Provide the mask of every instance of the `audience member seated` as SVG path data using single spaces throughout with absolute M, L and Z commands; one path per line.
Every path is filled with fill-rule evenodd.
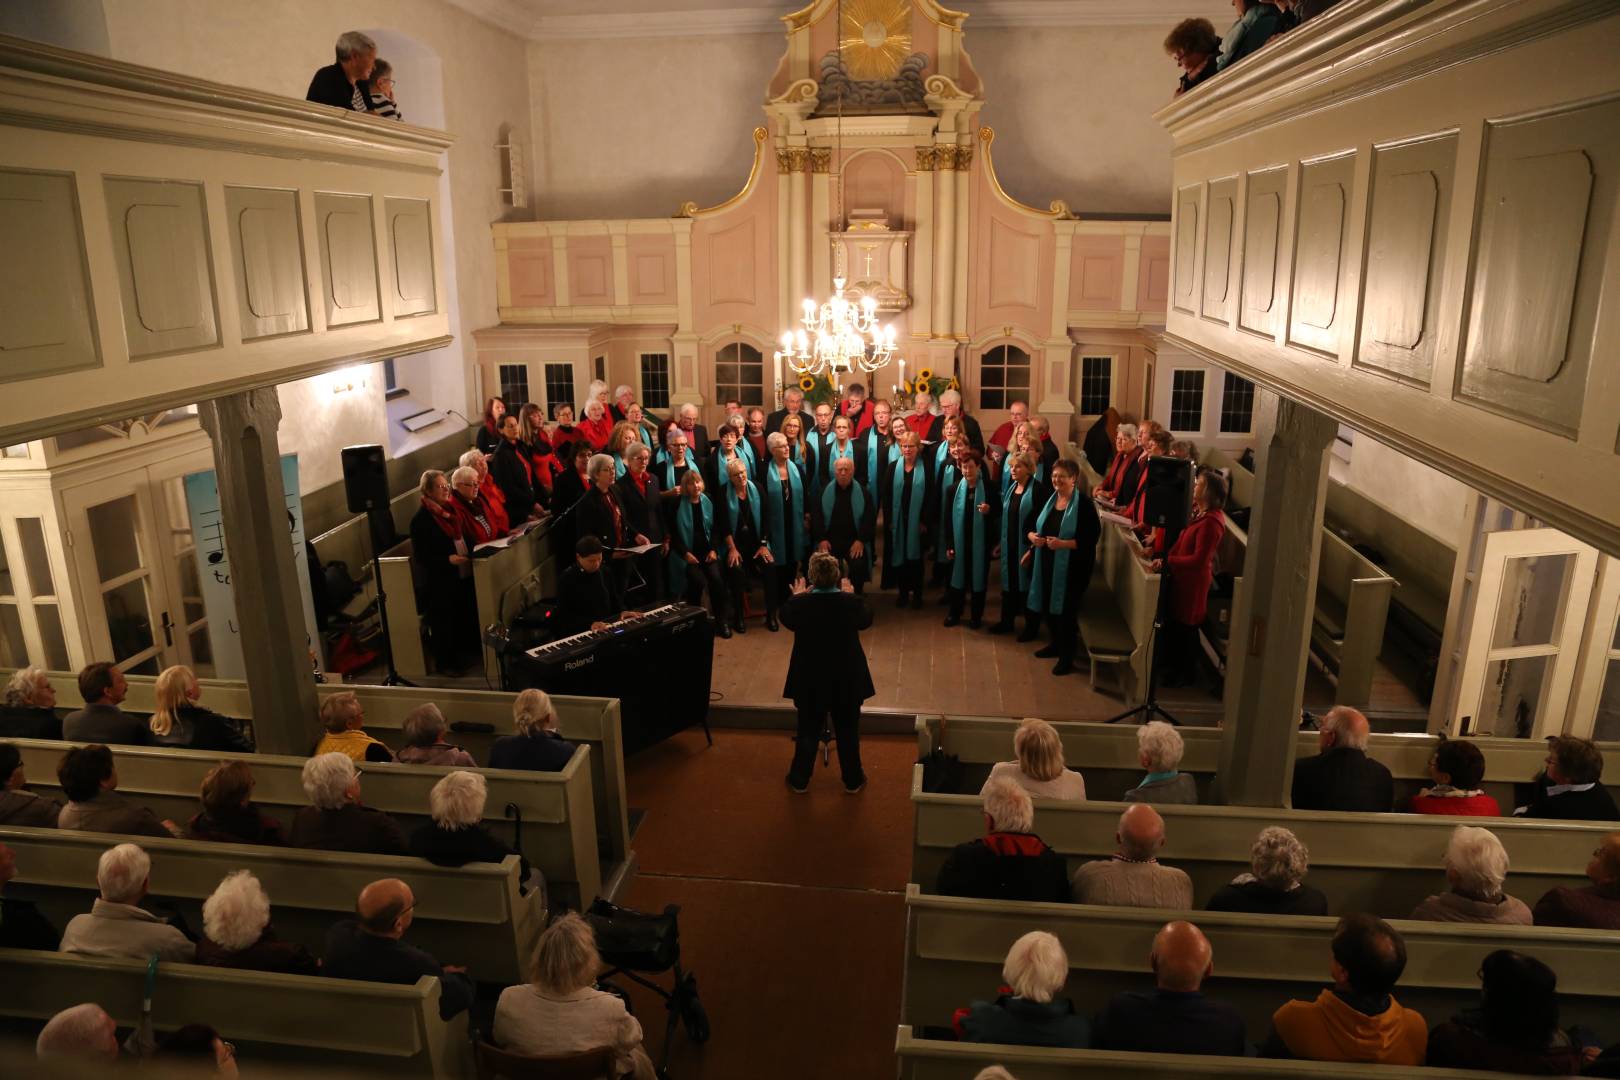
M 438 978 L 441 984 L 440 1015 L 445 1021 L 466 1010 L 475 998 L 475 986 L 463 966 L 441 965 L 433 956 L 401 940 L 412 922 L 415 898 L 407 883 L 397 879 L 383 879 L 367 885 L 358 896 L 356 918 L 343 920 L 330 927 L 325 939 L 323 973 L 332 978 L 411 985 L 424 975 Z
M 1186 910 L 1194 905 L 1191 880 L 1183 870 L 1161 865 L 1156 858 L 1165 843 L 1164 819 L 1148 804 L 1138 804 L 1130 807 L 1121 815 L 1116 835 L 1118 849 L 1111 859 L 1090 861 L 1079 867 L 1071 879 L 1073 898 L 1077 903 Z
M 1480 968 L 1481 1007 L 1466 1011 L 1435 1027 L 1429 1034 L 1426 1064 L 1432 1067 L 1504 1072 L 1522 1075 L 1573 1075 L 1580 1072 L 1585 1059 L 1581 1049 L 1559 1025 L 1556 973 L 1540 960 L 1503 948 L 1487 955 Z
M 1210 20 L 1200 18 L 1186 18 L 1176 25 L 1163 42 L 1164 50 L 1182 70 L 1174 96 L 1179 97 L 1214 75 L 1218 69 L 1218 59 L 1222 42 Z
M 326 850 L 381 854 L 406 854 L 406 845 L 402 829 L 385 813 L 360 805 L 360 779 L 354 761 L 342 752 L 329 752 L 310 758 L 302 767 L 302 786 L 312 805 L 300 809 L 294 817 L 289 839 L 293 846 Z
M 56 827 L 62 807 L 58 801 L 40 796 L 26 788 L 27 781 L 20 751 L 11 743 L 0 743 L 0 825 L 35 827 Z
M 200 684 L 190 668 L 178 665 L 169 667 L 159 674 L 155 682 L 156 709 L 148 722 L 155 744 L 197 750 L 250 753 L 255 749 L 236 722 L 197 704 L 201 694 Z
M 1087 1048 L 1091 1038 L 1089 1019 L 1077 1014 L 1071 999 L 1056 996 L 1068 978 L 1069 962 L 1061 943 L 1052 933 L 1035 930 L 1020 937 L 1008 951 L 1002 972 L 1005 983 L 995 1001 L 975 1001 L 955 1013 L 953 1027 L 962 1042 L 1071 1048 Z
M 205 775 L 200 788 L 201 811 L 188 822 L 186 833 L 192 839 L 226 843 L 284 845 L 288 842 L 279 821 L 260 810 L 251 800 L 255 782 L 247 763 L 239 761 L 222 761 Z
M 15 852 L 0 842 L 0 948 L 28 949 L 54 951 L 59 947 L 60 935 L 47 919 L 39 913 L 33 902 L 4 898 L 4 892 L 7 884 L 16 874 Z
M 1184 740 L 1173 726 L 1163 721 L 1152 721 L 1139 727 L 1137 733 L 1140 764 L 1148 773 L 1136 787 L 1125 792 L 1122 801 L 1165 804 L 1196 804 L 1198 800 L 1195 778 L 1190 774 L 1179 773 L 1177 768 L 1184 754 Z
M 0 737 L 13 738 L 62 739 L 62 722 L 55 712 L 56 695 L 45 670 L 37 667 L 24 667 L 13 673 L 5 689 L 3 702 L 0 706 Z
M 67 923 L 60 945 L 60 952 L 105 957 L 124 957 L 145 960 L 154 955 L 164 961 L 190 963 L 195 957 L 195 946 L 181 931 L 137 905 L 149 893 L 150 858 L 138 845 L 125 843 L 106 850 L 98 860 L 97 879 L 100 895 L 94 902 L 90 913 L 76 916 Z
M 1529 804 L 1514 811 L 1515 815 L 1536 818 L 1603 821 L 1620 820 L 1620 809 L 1602 782 L 1603 754 L 1591 740 L 1572 736 L 1555 736 L 1550 739 L 1544 773 L 1536 779 L 1536 794 Z
M 1387 767 L 1365 755 L 1370 736 L 1370 726 L 1364 714 L 1346 706 L 1335 706 L 1321 718 L 1319 726 L 1319 754 L 1296 760 L 1292 783 L 1292 808 L 1298 810 L 1389 812 L 1393 806 L 1393 778 Z
M 1098 1028 L 1093 1045 L 1098 1049 L 1139 1052 L 1242 1056 L 1247 1052 L 1244 1018 L 1231 1005 L 1207 998 L 1201 991 L 1202 982 L 1213 973 L 1213 949 L 1202 931 L 1190 922 L 1176 921 L 1166 924 L 1155 937 L 1149 959 L 1157 987 L 1151 992 L 1121 992 L 1113 997 L 1098 1020 Z
M 84 743 L 150 745 L 152 741 L 151 734 L 145 723 L 125 713 L 118 707 L 124 700 L 127 693 L 127 682 L 123 673 L 109 662 L 95 662 L 85 667 L 78 675 L 78 685 L 85 707 L 69 714 L 62 722 L 62 737 L 70 741 Z
M 540 935 L 528 982 L 503 989 L 497 1002 L 492 1033 L 496 1043 L 508 1052 L 535 1057 L 563 1057 L 608 1047 L 614 1049 L 614 1077 L 634 1076 L 635 1080 L 653 1080 L 656 1071 L 642 1046 L 643 1030 L 618 996 L 596 989 L 595 980 L 603 968 L 591 926 L 576 913 L 567 913 L 558 918 Z
M 544 691 L 531 688 L 520 692 L 514 701 L 513 710 L 515 734 L 495 740 L 489 754 L 489 768 L 554 772 L 563 770 L 572 757 L 576 747 L 561 737 L 557 730 L 557 718 L 548 695 Z
M 1080 773 L 1066 767 L 1061 740 L 1055 728 L 1043 719 L 1025 717 L 1014 733 L 1013 744 L 1016 760 L 995 763 L 981 793 L 996 779 L 1008 779 L 1019 785 L 1033 797 L 1083 802 L 1086 796 L 1084 779 Z
M 118 781 L 111 750 L 103 744 L 69 748 L 62 756 L 57 771 L 59 783 L 69 802 L 61 811 L 57 823 L 59 829 L 163 837 L 179 836 L 182 832 L 172 821 L 161 820 L 150 810 L 115 793 Z
M 448 774 L 436 783 L 430 791 L 431 823 L 417 828 L 410 837 L 409 853 L 440 866 L 459 867 L 471 862 L 499 863 L 516 852 L 482 825 L 487 798 L 487 786 L 484 776 L 478 773 L 458 770 Z M 524 858 L 521 868 L 521 878 L 526 881 L 531 873 L 528 862 Z
M 1240 60 L 1256 51 L 1278 32 L 1280 22 L 1278 9 L 1263 0 L 1233 0 L 1233 7 L 1240 15 L 1221 40 L 1220 51 L 1217 60 L 1217 70 L 1223 71 Z
M 339 751 L 357 762 L 367 761 L 386 762 L 394 760 L 394 756 L 385 744 L 371 737 L 362 730 L 364 719 L 363 707 L 352 690 L 327 696 L 322 702 L 320 708 L 320 721 L 327 732 L 312 751 L 316 755 Z
M 1533 911 L 1535 925 L 1620 930 L 1620 833 L 1612 833 L 1605 837 L 1593 854 L 1585 871 L 1593 885 L 1575 888 L 1560 886 L 1552 888 L 1538 900 Z
M 395 757 L 398 762 L 405 764 L 447 765 L 461 767 L 476 767 L 476 761 L 468 752 L 445 741 L 448 725 L 438 706 L 432 702 L 419 705 L 409 713 L 403 723 L 403 737 L 406 744 Z
M 319 974 L 319 962 L 301 945 L 279 939 L 269 926 L 271 913 L 270 901 L 257 878 L 250 871 L 240 870 L 226 876 L 204 903 L 202 910 L 204 935 L 196 945 L 196 963 L 226 968 L 310 975 Z
M 48 1021 L 37 1038 L 35 1050 L 38 1060 L 59 1062 L 66 1076 L 65 1059 L 108 1065 L 117 1062 L 121 1048 L 116 1036 L 117 1025 L 110 1015 L 97 1004 L 84 1003 L 59 1012 Z
M 1422 790 L 1411 799 L 1410 808 L 1414 813 L 1460 816 L 1500 816 L 1500 808 L 1495 798 L 1478 789 L 1485 772 L 1484 756 L 1477 746 L 1465 740 L 1444 739 L 1429 762 L 1429 773 L 1434 785 Z
M 1390 925 L 1372 915 L 1358 913 L 1341 918 L 1332 940 L 1330 970 L 1334 985 L 1322 991 L 1314 1001 L 1291 1000 L 1274 1013 L 1272 1030 L 1261 1050 L 1262 1056 L 1327 1061 L 1415 1066 L 1424 1063 L 1427 1038 L 1427 1023 L 1419 1013 L 1402 1007 L 1391 993 L 1407 963 L 1404 941 Z
M 373 39 L 359 31 L 348 31 L 340 34 L 335 46 L 335 62 L 316 71 L 306 92 L 306 100 L 342 109 L 363 112 L 369 109 L 367 94 L 363 85 L 372 73 L 378 49 Z
M 1068 900 L 1065 859 L 1034 834 L 1034 809 L 1029 793 L 1011 779 L 1001 778 L 987 782 L 981 796 L 987 827 L 986 837 L 956 845 L 938 873 L 937 888 L 939 894 L 997 900 L 1064 902 Z
M 158 1040 L 153 1056 L 164 1076 L 194 1076 L 211 1075 L 232 1078 L 239 1077 L 234 1046 L 222 1038 L 216 1029 L 208 1025 L 194 1023 L 185 1025 L 163 1036 Z
M 1239 875 L 1230 883 L 1216 891 L 1207 906 L 1208 910 L 1280 915 L 1325 916 L 1329 913 L 1327 901 L 1323 892 L 1302 883 L 1309 866 L 1309 849 L 1287 828 L 1273 826 L 1262 829 L 1251 849 L 1251 872 Z
M 1531 911 L 1523 902 L 1505 893 L 1503 887 L 1509 866 L 1508 855 L 1498 838 L 1488 830 L 1478 827 L 1460 826 L 1453 831 L 1444 859 L 1449 891 L 1428 897 L 1413 910 L 1410 919 L 1424 921 L 1491 923 L 1513 925 L 1532 925 Z

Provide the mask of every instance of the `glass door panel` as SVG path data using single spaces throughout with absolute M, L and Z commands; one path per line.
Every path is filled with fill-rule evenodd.
M 101 606 L 111 651 L 110 659 L 126 672 L 147 673 L 161 660 L 156 618 L 152 604 L 152 571 L 147 561 L 152 548 L 142 531 L 143 518 L 137 495 L 133 493 L 85 507 L 85 514 L 92 545 Z
M 1604 557 L 1600 568 L 1598 586 L 1594 591 L 1587 645 L 1583 648 L 1583 666 L 1577 678 L 1577 689 L 1567 733 L 1589 737 L 1603 742 L 1620 742 L 1620 559 Z
M 175 475 L 153 479 L 161 520 L 155 523 L 162 537 L 162 549 L 169 588 L 165 613 L 168 620 L 163 624 L 167 642 L 181 657 L 176 661 L 190 666 L 199 677 L 213 677 L 214 670 L 198 567 L 197 552 L 184 491 L 183 475 Z

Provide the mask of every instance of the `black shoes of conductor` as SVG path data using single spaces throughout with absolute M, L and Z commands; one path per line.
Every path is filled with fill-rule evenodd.
M 779 624 L 775 614 L 767 614 L 765 620 L 765 626 L 768 631 L 773 633 L 779 631 Z
M 717 636 L 723 639 L 730 639 L 733 635 L 731 627 L 723 622 L 719 622 L 716 631 Z

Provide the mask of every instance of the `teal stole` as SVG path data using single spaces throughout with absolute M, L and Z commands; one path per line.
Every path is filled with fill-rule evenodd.
M 637 439 L 656 453 L 658 449 L 658 442 L 655 427 L 644 423 L 636 428 Z
M 867 437 L 867 472 L 866 483 L 868 488 L 873 491 L 877 491 L 880 465 L 881 449 L 878 430 L 874 424 Z
M 852 438 L 841 451 L 838 447 L 836 437 L 818 452 L 817 470 L 820 484 L 824 487 L 831 484 L 835 479 L 834 466 L 837 460 L 846 458 L 853 461 L 855 457 L 855 443 Z
M 989 550 L 994 540 L 987 534 L 991 515 L 978 513 L 977 507 L 980 502 L 988 502 L 988 493 L 982 474 L 977 484 L 970 485 L 965 479 L 958 483 L 952 503 L 953 523 L 953 537 L 971 529 L 972 540 L 971 579 L 967 561 L 959 557 L 953 560 L 950 583 L 953 588 L 975 592 L 986 592 L 988 578 Z M 960 557 L 962 545 L 959 540 L 954 546 Z
M 761 514 L 758 489 L 750 479 L 745 483 L 749 494 L 746 501 L 752 517 L 755 533 L 768 546 L 768 542 L 763 535 L 761 527 Z M 729 518 L 733 532 L 739 515 L 739 501 L 734 485 L 727 482 L 726 489 Z
M 1063 614 L 1067 603 L 1066 590 L 1071 549 L 1064 548 L 1053 551 L 1050 604 L 1045 596 L 1046 584 L 1043 573 L 1041 552 L 1037 551 L 1033 559 L 1026 605 L 1029 610 L 1056 615 Z M 1078 506 L 1084 497 L 1077 488 L 1071 497 L 1069 507 L 1063 512 L 1057 539 L 1075 540 L 1078 518 Z M 1034 532 L 1041 533 L 1056 504 L 1057 496 L 1054 492 L 1036 520 Z
M 787 470 L 792 503 L 795 508 L 791 534 L 785 519 L 784 493 L 780 474 L 774 460 L 766 464 L 766 490 L 776 512 L 771 515 L 769 544 L 773 557 L 782 565 L 791 565 L 803 561 L 808 551 L 808 533 L 804 525 L 804 514 L 807 508 L 803 496 L 803 483 L 801 470 L 794 464 Z
M 664 482 L 662 490 L 667 492 L 678 490 L 678 485 L 673 458 L 666 454 L 663 459 L 662 463 Z M 686 463 L 688 470 L 697 467 L 689 451 Z
M 870 566 L 871 546 L 860 536 L 866 511 L 866 496 L 861 484 L 852 480 L 850 487 L 850 505 L 857 536 L 862 539 L 865 550 L 862 562 Z M 835 494 L 838 489 L 835 481 L 824 488 L 821 495 L 822 523 L 825 530 L 830 524 L 835 502 Z
M 730 488 L 731 484 L 728 469 L 731 461 L 741 459 L 744 463 L 747 470 L 746 476 L 753 477 L 754 466 L 750 456 L 745 456 L 740 449 L 744 444 L 738 443 L 739 449 L 733 451 L 729 458 L 722 449 L 717 448 L 715 456 L 715 482 Z
M 612 454 L 615 467 L 615 480 L 624 476 L 627 470 L 626 464 L 619 453 Z
M 1029 588 L 1031 569 L 1023 564 L 1022 557 L 1030 548 L 1027 533 L 1032 530 L 1025 524 L 1031 522 L 1036 511 L 1035 503 L 1036 485 L 1032 480 L 1027 485 L 1020 503 L 1019 520 L 1014 524 L 1010 519 L 1014 485 L 1009 481 L 1004 490 L 1002 501 L 1002 528 L 1013 525 L 1016 538 L 1016 550 L 1008 551 L 1004 538 L 1000 564 L 1001 586 L 1004 591 L 1023 592 Z M 1012 578 L 1017 573 L 1016 584 Z
M 946 562 L 946 538 L 948 519 L 952 509 L 949 500 L 942 499 L 936 536 L 936 548 L 934 557 L 937 562 Z M 939 491 L 944 492 L 950 491 L 952 484 L 960 479 L 960 472 L 953 460 L 945 462 L 939 477 Z
M 905 459 L 901 457 L 895 460 L 891 474 L 891 505 L 888 516 L 891 540 L 886 553 L 887 565 L 898 566 L 906 562 L 920 561 L 922 557 L 921 521 L 923 504 L 926 500 L 929 483 L 927 470 L 921 461 L 916 462 L 912 474 L 912 491 L 909 512 L 902 516 L 903 491 L 905 480 Z
M 819 492 L 832 478 L 829 462 L 830 453 L 829 448 L 835 438 L 831 430 L 824 435 L 813 429 L 807 437 L 807 444 L 813 449 L 816 458 L 813 476 L 811 478 L 815 490 Z
M 694 542 L 693 525 L 693 503 L 688 499 L 681 497 L 675 513 L 675 521 L 677 532 L 684 546 L 690 551 Z M 677 553 L 672 549 L 669 561 L 670 588 L 673 592 L 685 578 L 685 568 L 689 565 L 682 554 Z M 713 513 L 712 504 L 707 494 L 700 494 L 699 502 L 704 532 L 711 547 L 715 547 L 715 537 L 713 531 Z M 704 560 L 702 553 L 692 552 L 699 557 L 700 566 Z
M 746 438 L 740 438 L 737 444 L 736 453 L 742 456 L 749 466 L 750 476 L 758 467 L 758 462 L 751 444 Z

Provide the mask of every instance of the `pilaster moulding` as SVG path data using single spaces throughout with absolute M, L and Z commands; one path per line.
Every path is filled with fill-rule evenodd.
M 992 192 L 1005 206 L 1034 219 L 1046 221 L 1074 219 L 1074 215 L 1064 200 L 1053 199 L 1048 210 L 1043 212 L 1011 197 L 1003 188 L 995 172 L 991 149 L 996 134 L 989 125 L 979 128 L 978 137 L 983 149 L 985 173 Z
M 475 344 L 480 351 L 495 348 L 528 348 L 587 345 L 598 328 L 589 326 L 553 326 L 526 324 L 503 324 L 474 330 L 472 335 Z
M 775 154 L 778 175 L 786 175 L 792 171 L 791 157 L 787 148 L 777 148 Z
M 840 137 L 847 141 L 864 137 L 909 137 L 919 141 L 931 137 L 939 126 L 938 118 L 932 116 L 901 115 L 877 116 L 844 116 L 841 121 L 836 117 L 818 117 L 804 121 L 801 132 L 811 138 L 830 142 Z
M 1170 237 L 1170 220 L 1107 220 L 1077 219 L 1057 223 L 1057 229 L 1078 235 L 1095 236 L 1123 236 L 1128 239 L 1149 236 Z
M 776 121 L 776 132 L 779 140 L 795 136 L 802 137 L 806 132 L 810 114 L 814 111 L 817 103 L 818 85 L 813 79 L 805 78 L 791 83 L 783 94 L 766 102 L 765 109 L 768 116 Z
M 931 172 L 935 170 L 937 158 L 935 147 L 931 146 L 920 146 L 915 148 L 916 158 L 916 172 Z
M 678 324 L 678 309 L 676 305 L 651 305 L 623 307 L 621 316 L 616 316 L 614 306 L 513 307 L 500 309 L 499 314 L 503 321 L 520 320 L 527 325 L 543 324 L 610 323 L 621 325 L 635 325 Z
M 825 174 L 829 172 L 832 158 L 832 148 L 812 147 L 809 152 L 810 156 L 810 171 L 819 174 Z
M 1149 327 L 1162 328 L 1163 313 L 1113 310 L 1069 310 L 1065 316 L 1068 327 L 1073 331 L 1082 331 L 1088 328 L 1125 328 L 1129 329 Z

